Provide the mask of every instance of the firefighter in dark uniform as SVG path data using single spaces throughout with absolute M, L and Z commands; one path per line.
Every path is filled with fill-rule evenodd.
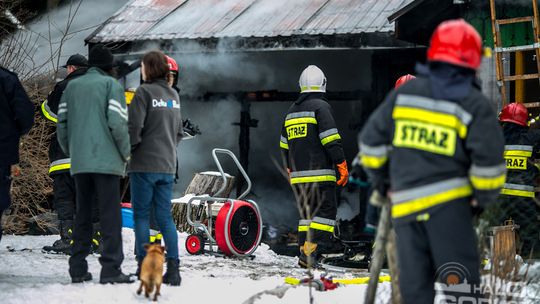
M 301 93 L 299 98 L 289 109 L 282 128 L 280 146 L 287 162 L 291 185 L 300 193 L 304 191 L 308 193 L 308 201 L 299 196 L 299 205 L 303 208 L 298 228 L 299 236 L 300 257 L 299 264 L 303 267 L 316 263 L 321 254 L 331 251 L 333 247 L 333 240 L 334 228 L 337 210 L 336 197 L 336 184 L 343 187 L 347 183 L 348 177 L 347 165 L 341 143 L 341 138 L 335 123 L 331 107 L 323 97 L 326 90 L 326 79 L 322 71 L 314 65 L 310 65 L 302 72 L 299 82 Z M 307 203 L 312 208 L 306 211 Z M 308 232 L 310 237 L 306 239 Z
M 439 25 L 432 36 L 427 56 L 428 66 L 418 66 L 416 79 L 411 80 L 389 93 L 385 100 L 370 117 L 360 136 L 360 155 L 362 164 L 367 170 L 376 191 L 390 198 L 392 219 L 397 235 L 397 247 L 400 270 L 400 289 L 404 303 L 433 304 L 435 296 L 435 282 L 447 284 L 480 284 L 479 259 L 472 221 L 473 206 L 485 207 L 495 201 L 504 183 L 506 169 L 503 158 L 504 140 L 497 118 L 491 107 L 490 101 L 481 93 L 475 73 L 481 63 L 482 45 L 480 36 L 472 26 L 463 19 L 446 21 Z M 471 294 L 460 294 L 465 296 L 478 297 L 472 288 Z
M 71 163 L 69 158 L 61 149 L 57 140 L 56 132 L 54 132 L 51 137 L 49 149 L 49 161 L 50 159 L 49 175 L 53 179 L 54 207 L 58 215 L 59 225 L 60 239 L 55 241 L 51 246 L 44 246 L 43 251 L 49 252 L 69 254 L 71 249 L 71 234 L 76 205 L 75 196 L 76 198 L 74 181 L 70 173 Z M 88 64 L 87 59 L 82 55 L 76 54 L 69 57 L 66 63 L 63 67 L 67 69 L 68 74 L 66 78 L 56 84 L 53 90 L 45 101 L 41 104 L 41 112 L 44 117 L 52 122 L 57 123 L 57 113 L 60 100 L 68 82 L 86 73 Z M 99 231 L 97 206 L 96 204 L 93 214 L 95 214 L 93 221 L 94 225 L 95 234 L 93 242 L 93 250 L 99 248 Z
M 511 103 L 503 108 L 499 118 L 503 125 L 503 132 L 505 139 L 505 148 L 504 157 L 506 162 L 507 176 L 498 204 L 493 209 L 497 214 L 494 225 L 501 225 L 506 220 L 511 219 L 520 227 L 518 231 L 521 241 L 520 254 L 527 259 L 533 249 L 537 257 L 539 244 L 540 226 L 538 222 L 534 188 L 536 184 L 535 180 L 539 174 L 539 170 L 533 161 L 539 151 L 540 133 L 536 130 L 528 130 L 528 110 L 522 103 Z

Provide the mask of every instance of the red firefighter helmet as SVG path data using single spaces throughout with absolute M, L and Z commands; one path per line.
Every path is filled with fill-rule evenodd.
M 428 50 L 427 57 L 428 61 L 440 61 L 476 70 L 480 66 L 482 53 L 482 41 L 480 36 L 476 30 L 468 23 L 462 19 L 444 21 L 438 26 L 431 37 L 430 46 Z
M 171 72 L 175 72 L 178 73 L 179 69 L 177 62 L 171 57 L 167 55 L 165 55 L 167 59 L 167 64 L 168 62 L 169 69 Z
M 406 74 L 397 79 L 396 83 L 394 88 L 398 88 L 399 87 L 410 80 L 415 79 L 416 77 L 410 74 Z
M 514 102 L 507 105 L 503 108 L 499 116 L 499 120 L 502 122 L 509 122 L 517 124 L 523 126 L 527 126 L 528 115 L 528 111 L 526 107 L 522 103 L 518 103 Z

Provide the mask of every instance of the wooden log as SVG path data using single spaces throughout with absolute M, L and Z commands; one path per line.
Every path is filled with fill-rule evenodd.
M 195 174 L 192 180 L 186 189 L 184 196 L 189 195 L 207 195 L 212 197 L 215 196 L 224 183 L 219 172 L 202 172 Z M 187 199 L 173 203 L 172 210 L 173 219 L 177 227 L 180 232 L 194 233 L 196 231 L 187 222 Z M 204 222 L 207 220 L 209 212 L 213 214 L 212 210 L 207 210 L 207 205 L 204 200 L 197 204 L 192 204 L 191 215 L 192 220 L 197 221 Z M 233 189 L 235 179 L 233 176 L 227 175 L 227 184 L 223 193 L 219 193 L 219 197 L 223 197 L 228 198 Z
M 492 262 L 494 275 L 502 279 L 509 279 L 515 274 L 516 266 L 517 266 L 515 257 L 517 253 L 516 238 L 516 232 L 519 228 L 519 225 L 515 225 L 512 220 L 508 220 L 501 226 L 492 227 L 491 230 L 493 234 L 492 251 Z
M 199 195 L 206 194 L 213 196 L 217 193 L 222 186 L 223 182 L 221 175 L 217 172 L 204 172 L 200 173 L 196 173 L 192 180 L 186 189 L 184 195 L 191 194 Z M 234 184 L 235 179 L 233 176 L 227 175 L 227 185 L 223 193 L 218 196 L 223 197 L 228 197 L 232 191 Z

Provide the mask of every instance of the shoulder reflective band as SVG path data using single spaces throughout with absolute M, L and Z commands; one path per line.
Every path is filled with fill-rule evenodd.
M 320 133 L 319 135 L 322 145 L 325 145 L 334 141 L 338 140 L 342 139 L 341 138 L 338 132 L 337 128 L 334 128 L 330 129 Z
M 297 171 L 291 172 L 290 177 L 291 184 L 307 183 L 324 182 L 336 182 L 335 170 L 324 169 L 319 170 L 315 170 Z
M 289 149 L 288 142 L 287 138 L 286 138 L 283 136 L 281 136 L 280 141 L 280 148 L 288 150 Z
M 440 181 L 435 183 L 410 189 L 392 193 L 391 198 L 393 203 L 392 210 L 392 217 L 395 218 L 403 217 L 456 199 L 466 197 L 472 195 L 472 188 L 467 179 L 465 178 L 455 178 L 448 180 Z
M 67 170 L 71 168 L 70 158 L 66 158 L 64 159 L 60 159 L 55 161 L 50 164 L 49 173 L 49 174 L 53 172 L 64 170 Z
M 502 187 L 505 181 L 506 177 L 506 169 L 505 165 L 487 166 L 481 166 L 473 165 L 469 172 L 471 182 L 474 188 L 480 190 L 494 190 L 498 189 Z
M 388 158 L 387 158 L 389 147 L 385 145 L 375 146 L 370 146 L 360 142 L 360 150 L 359 155 L 360 163 L 365 167 L 371 169 L 377 169 L 383 166 L 387 162 Z
M 41 109 L 44 116 L 49 120 L 53 122 L 57 123 L 57 115 L 51 111 L 51 110 L 48 105 L 48 100 L 45 100 L 41 105 Z
M 285 127 L 291 126 L 291 125 L 304 123 L 309 124 L 317 124 L 317 121 L 315 117 L 315 112 L 311 111 L 305 111 L 303 112 L 297 112 L 291 113 L 286 116 L 285 123 Z
M 456 131 L 449 127 L 416 120 L 395 120 L 395 133 L 393 141 L 393 145 L 397 147 L 415 149 L 448 156 L 452 156 L 455 154 L 456 144 Z
M 534 188 L 533 186 L 516 184 L 505 183 L 503 189 L 501 190 L 501 194 L 513 196 L 526 197 L 533 198 L 535 197 Z

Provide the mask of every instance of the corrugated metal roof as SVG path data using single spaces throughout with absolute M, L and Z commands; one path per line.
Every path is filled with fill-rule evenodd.
M 93 43 L 104 42 L 166 39 L 189 39 L 233 37 L 271 37 L 278 36 L 352 34 L 379 32 L 388 32 L 393 30 L 393 24 L 388 21 L 387 17 L 413 0 L 215 0 L 132 0 L 86 40 Z

